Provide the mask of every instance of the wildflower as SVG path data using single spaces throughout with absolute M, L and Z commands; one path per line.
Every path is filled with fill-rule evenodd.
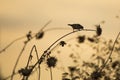
M 102 33 L 102 27 L 101 29 L 100 25 L 96 25 L 96 32 L 97 36 L 100 36 Z
M 66 46 L 66 42 L 65 41 L 61 41 L 60 44 L 63 48 L 64 46 L 65 44 Z
M 36 39 L 40 39 L 44 36 L 44 32 L 42 31 L 40 32 L 39 32 L 35 35 Z
M 84 28 L 82 25 L 78 24 L 67 24 L 73 28 L 73 30 L 74 32 L 74 29 L 81 30 Z
M 48 67 L 55 67 L 56 65 L 57 59 L 55 57 L 51 57 L 47 59 L 47 63 Z
M 78 41 L 79 43 L 83 43 L 85 40 L 85 36 L 84 35 L 82 36 L 78 36 Z

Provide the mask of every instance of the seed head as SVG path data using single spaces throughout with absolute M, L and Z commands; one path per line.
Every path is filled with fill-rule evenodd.
M 47 59 L 47 63 L 48 67 L 55 67 L 56 66 L 57 60 L 55 57 L 51 57 Z

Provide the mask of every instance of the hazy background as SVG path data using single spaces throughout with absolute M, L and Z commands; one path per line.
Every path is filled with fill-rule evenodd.
M 32 30 L 33 33 L 38 31 L 40 28 L 44 26 L 44 24 L 50 20 L 52 20 L 52 22 L 45 28 L 47 29 L 48 28 L 57 27 L 70 28 L 71 30 L 57 31 L 53 31 L 47 32 L 44 39 L 39 41 L 34 41 L 29 44 L 26 51 L 24 52 L 29 53 L 30 49 L 34 43 L 35 44 L 38 45 L 40 52 L 44 51 L 46 48 L 47 47 L 59 37 L 68 32 L 72 30 L 67 24 L 70 23 L 79 23 L 81 24 L 86 28 L 96 29 L 94 25 L 99 24 L 101 24 L 103 31 L 102 37 L 114 39 L 120 30 L 120 0 L 0 0 L 0 50 L 2 49 L 13 40 L 21 36 L 23 36 L 27 34 L 29 30 Z M 0 71 L 3 75 L 5 77 L 11 74 L 12 69 L 18 54 L 22 48 L 24 39 L 21 41 L 19 41 L 14 44 L 5 52 L 1 54 L 0 55 Z M 26 57 L 27 56 L 22 57 L 25 59 Z

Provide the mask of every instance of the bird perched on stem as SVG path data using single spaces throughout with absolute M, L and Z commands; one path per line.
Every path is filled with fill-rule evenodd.
M 96 27 L 96 32 L 97 36 L 100 36 L 102 33 L 102 29 L 100 25 L 95 25 Z
M 73 28 L 73 32 L 76 28 L 76 30 L 82 30 L 84 27 L 82 25 L 78 24 L 67 24 Z

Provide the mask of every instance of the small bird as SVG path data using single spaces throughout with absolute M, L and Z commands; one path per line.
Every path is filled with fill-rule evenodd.
M 74 29 L 81 30 L 84 28 L 82 25 L 78 24 L 67 24 L 73 28 L 73 30 L 74 32 Z
M 100 36 L 102 33 L 102 29 L 100 25 L 94 25 L 96 26 L 96 30 L 97 36 Z

